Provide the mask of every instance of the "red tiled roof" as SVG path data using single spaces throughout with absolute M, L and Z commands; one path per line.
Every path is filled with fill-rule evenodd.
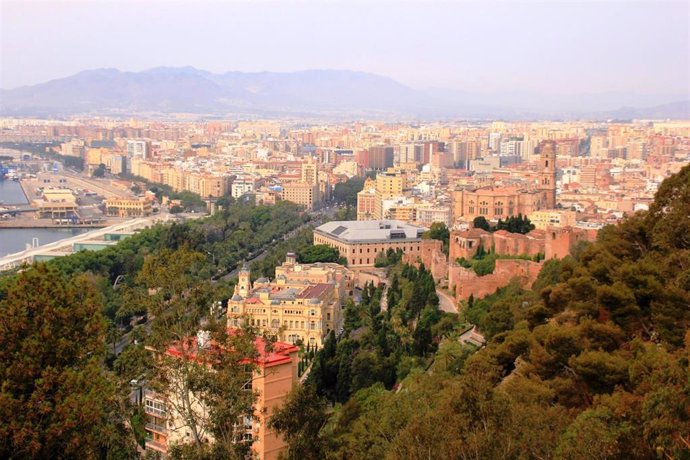
M 324 283 L 320 283 L 308 287 L 298 294 L 297 298 L 319 298 L 333 285 Z
M 299 351 L 299 347 L 289 343 L 276 341 L 268 346 L 263 337 L 256 337 L 255 341 L 255 345 L 258 355 L 253 361 L 261 367 L 270 367 L 290 362 L 291 360 L 290 354 L 295 353 Z M 172 345 L 166 350 L 166 354 L 170 356 L 179 358 L 185 355 L 190 359 L 196 359 L 197 343 L 197 337 L 190 337 L 183 342 L 186 349 L 186 353 L 184 353 L 178 344 Z M 213 342 L 209 345 L 219 352 L 224 349 Z M 230 329 L 229 334 L 236 333 Z

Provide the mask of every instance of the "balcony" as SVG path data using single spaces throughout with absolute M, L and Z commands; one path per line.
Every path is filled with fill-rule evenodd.
M 145 444 L 145 449 L 148 450 L 152 450 L 157 451 L 163 453 L 167 453 L 167 443 L 163 443 L 150 439 L 146 439 Z
M 145 425 L 145 429 L 152 431 L 162 434 L 167 434 L 167 430 L 165 426 L 163 425 L 159 425 L 151 422 L 147 422 Z
M 145 413 L 161 418 L 166 418 L 166 410 L 153 407 L 149 406 L 145 406 Z

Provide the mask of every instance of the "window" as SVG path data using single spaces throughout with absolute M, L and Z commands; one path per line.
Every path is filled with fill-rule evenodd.
M 500 216 L 503 215 L 503 202 L 499 201 L 495 203 L 494 215 Z
M 483 216 L 489 215 L 488 214 L 488 202 L 484 201 L 482 201 L 481 203 L 480 201 L 479 214 Z
M 146 399 L 146 412 L 162 417 L 166 417 L 166 408 L 165 403 L 148 399 Z

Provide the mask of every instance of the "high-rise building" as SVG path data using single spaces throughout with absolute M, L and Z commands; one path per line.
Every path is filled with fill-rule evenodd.
M 297 204 L 303 205 L 308 210 L 312 210 L 320 204 L 319 197 L 319 188 L 318 184 L 310 184 L 303 182 L 288 182 L 283 185 L 282 196 L 283 200 L 290 201 Z
M 371 178 L 367 178 L 362 189 L 357 195 L 357 220 L 369 220 L 374 218 L 376 198 L 377 196 L 375 183 Z
M 393 167 L 394 159 L 394 151 L 393 147 L 387 146 L 373 146 L 369 148 L 369 163 L 368 167 L 371 169 L 375 169 L 382 170 L 388 168 Z
M 455 166 L 464 169 L 469 169 L 469 164 L 471 161 L 481 157 L 481 142 L 474 140 L 469 140 L 467 141 L 456 141 L 451 143 L 449 147 L 449 152 L 453 158 L 453 162 Z
M 127 154 L 128 158 L 138 157 L 143 159 L 147 159 L 150 155 L 150 143 L 146 141 L 142 140 L 127 140 Z
M 414 143 L 410 143 L 408 144 L 403 144 L 399 146 L 398 164 L 405 163 L 411 163 L 420 162 L 422 158 L 423 154 L 423 145 Z
M 316 184 L 318 179 L 318 166 L 316 162 L 310 156 L 302 163 L 301 170 L 301 181 L 308 184 Z
M 489 149 L 495 152 L 498 152 L 500 148 L 501 139 L 502 135 L 500 132 L 492 132 L 490 133 L 489 134 L 488 141 L 488 145 Z

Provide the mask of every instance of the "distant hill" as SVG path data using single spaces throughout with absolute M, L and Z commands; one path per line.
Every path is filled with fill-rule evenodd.
M 441 118 L 457 118 L 554 119 L 583 117 L 604 119 L 613 118 L 688 118 L 690 101 L 675 102 L 668 104 L 656 105 L 651 108 L 618 108 L 625 104 L 614 102 L 645 101 L 634 95 L 609 94 L 605 97 L 553 98 L 546 100 L 538 95 L 520 93 L 478 94 L 439 89 L 429 90 L 416 90 L 389 78 L 363 72 L 340 70 L 308 70 L 290 73 L 270 72 L 229 72 L 217 74 L 189 67 L 175 68 L 162 67 L 140 72 L 125 72 L 114 69 L 87 70 L 71 76 L 35 85 L 0 91 L 0 114 L 12 116 L 66 116 L 78 114 L 125 115 L 148 113 L 187 113 L 212 115 L 303 116 L 319 116 L 331 118 L 352 118 L 361 117 L 401 119 L 408 118 L 436 119 Z M 603 101 L 614 110 L 602 110 Z

